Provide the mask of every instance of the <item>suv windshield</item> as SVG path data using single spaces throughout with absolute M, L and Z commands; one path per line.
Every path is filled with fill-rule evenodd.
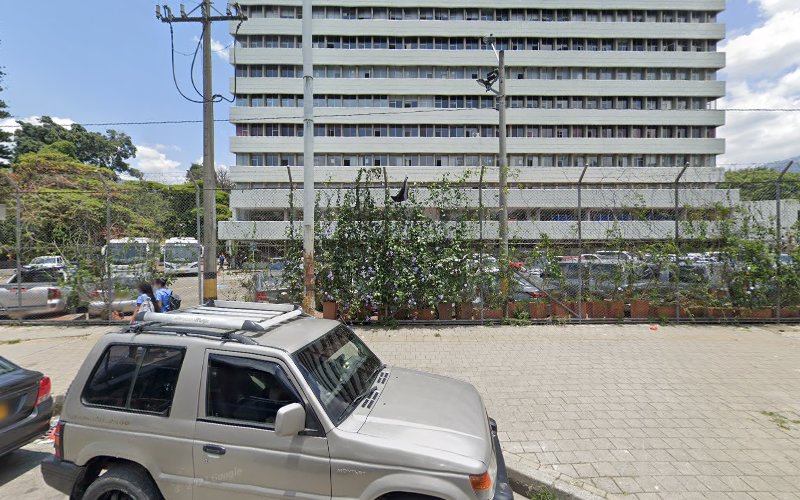
M 295 353 L 293 356 L 305 379 L 333 422 L 338 425 L 347 417 L 360 399 L 368 393 L 375 379 L 384 366 L 381 362 L 357 336 L 345 326 L 341 325 Z

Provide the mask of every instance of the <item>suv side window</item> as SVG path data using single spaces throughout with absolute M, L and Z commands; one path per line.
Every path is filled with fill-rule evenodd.
M 237 357 L 211 354 L 208 361 L 206 412 L 208 418 L 250 423 L 273 428 L 277 412 L 282 407 L 295 402 L 302 403 L 280 366 L 268 361 Z
M 82 402 L 87 405 L 168 416 L 170 411 L 173 398 L 185 351 L 181 348 L 157 346 L 125 345 L 113 345 L 108 347 L 100 359 L 83 391 Z

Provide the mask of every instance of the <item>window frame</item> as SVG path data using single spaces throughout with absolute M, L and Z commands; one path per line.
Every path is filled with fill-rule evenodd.
M 218 356 L 244 359 L 264 363 L 271 363 L 281 370 L 286 380 L 290 385 L 289 389 L 298 397 L 306 413 L 306 429 L 298 435 L 304 436 L 325 437 L 325 431 L 316 411 L 306 395 L 294 372 L 282 359 L 268 354 L 264 355 L 214 349 L 206 349 L 203 358 L 202 371 L 200 383 L 200 392 L 197 409 L 196 421 L 226 426 L 252 428 L 274 432 L 274 424 L 261 424 L 257 422 L 236 420 L 207 416 L 208 406 L 209 363 L 211 356 Z M 308 422 L 313 422 L 315 428 L 309 427 Z
M 98 359 L 90 374 L 86 379 L 81 390 L 80 401 L 83 407 L 109 410 L 142 415 L 157 416 L 169 418 L 170 416 L 181 375 L 183 371 L 183 363 L 186 358 L 187 350 L 186 346 L 150 343 L 144 344 L 118 342 L 114 342 L 107 345 Z M 160 348 L 176 350 L 181 352 L 181 359 L 178 373 L 178 377 L 175 382 L 175 390 L 172 395 L 169 406 L 164 412 L 155 412 L 130 408 L 132 393 L 138 377 L 141 364 L 137 364 L 133 376 L 126 398 L 126 407 L 121 407 L 89 403 L 86 399 L 86 392 L 90 383 L 94 378 L 102 363 L 108 353 L 112 348 L 117 346 L 143 348 L 144 352 L 142 358 L 146 357 L 148 348 Z

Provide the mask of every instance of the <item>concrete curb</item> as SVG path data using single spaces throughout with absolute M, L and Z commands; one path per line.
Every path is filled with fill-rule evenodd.
M 538 465 L 516 454 L 504 452 L 509 481 L 514 492 L 529 498 L 533 495 L 550 493 L 559 499 L 568 500 L 602 500 L 608 498 L 608 494 L 584 482 L 565 475 L 541 470 Z

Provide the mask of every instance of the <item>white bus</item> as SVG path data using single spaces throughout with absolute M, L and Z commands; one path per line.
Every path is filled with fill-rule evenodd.
M 102 248 L 102 254 L 109 259 L 112 277 L 147 279 L 150 272 L 155 269 L 157 262 L 157 243 L 150 239 L 137 237 L 112 239 Z
M 165 274 L 184 275 L 196 275 L 199 271 L 199 262 L 203 254 L 203 246 L 194 238 L 183 238 L 177 237 L 166 240 L 161 249 Z

